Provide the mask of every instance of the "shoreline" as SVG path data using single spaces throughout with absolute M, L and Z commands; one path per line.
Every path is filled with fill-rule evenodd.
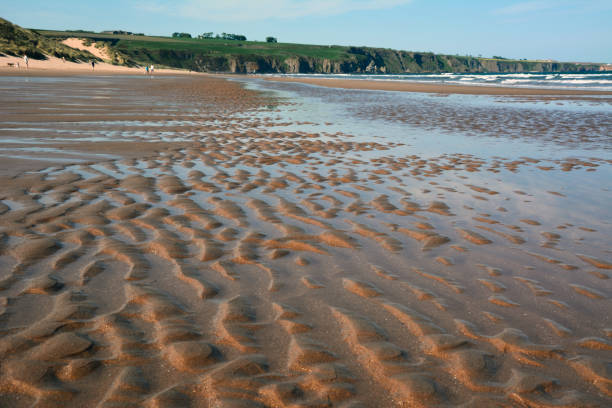
M 251 75 L 248 77 L 261 78 L 268 81 L 300 83 L 331 88 L 350 89 L 392 91 L 447 94 L 489 95 L 530 96 L 582 96 L 586 95 L 595 96 L 605 96 L 612 95 L 612 91 L 597 91 L 562 89 L 532 88 L 519 88 L 496 86 L 477 86 L 471 85 L 437 84 L 410 82 L 386 82 L 370 80 L 337 79 L 329 78 L 298 78 L 276 77 L 264 77 L 256 75 Z
M 243 75 L 228 73 L 209 73 L 167 68 L 156 68 L 154 73 L 149 76 L 203 76 L 223 78 L 227 79 L 238 77 L 263 79 L 264 81 L 299 83 L 330 88 L 360 90 L 396 91 L 403 92 L 446 94 L 505 96 L 543 96 L 547 97 L 562 96 L 612 96 L 612 91 L 560 89 L 536 88 L 518 88 L 503 86 L 487 86 L 407 82 L 387 82 L 368 80 L 322 78 L 266 77 L 258 74 L 250 75 Z M 60 58 L 50 57 L 46 60 L 30 60 L 30 68 L 23 68 L 9 67 L 7 63 L 23 63 L 21 58 L 10 56 L 0 56 L 0 76 L 27 76 L 46 77 L 85 76 L 96 75 L 103 76 L 114 75 L 147 76 L 143 67 L 132 67 L 113 65 L 105 62 L 97 63 L 95 69 L 91 69 L 88 63 L 63 62 Z

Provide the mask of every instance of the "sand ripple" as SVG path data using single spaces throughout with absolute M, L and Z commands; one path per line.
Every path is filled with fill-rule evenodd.
M 136 158 L 70 166 L 14 177 L 0 191 L 0 406 L 296 407 L 359 406 L 472 407 L 506 406 L 547 407 L 609 406 L 612 396 L 610 364 L 612 328 L 606 312 L 612 310 L 608 227 L 563 206 L 573 193 L 549 194 L 511 177 L 528 170 L 530 175 L 553 171 L 577 172 L 584 163 L 552 163 L 553 170 L 537 168 L 541 162 L 480 159 L 465 155 L 430 158 L 395 155 L 385 140 L 363 143 L 339 136 L 270 129 L 274 121 L 259 113 L 268 107 L 256 93 L 213 79 L 200 88 L 165 89 L 184 107 L 214 90 L 215 108 L 206 114 L 214 118 L 191 141 Z M 222 109 L 253 113 L 234 122 Z M 515 181 L 511 187 L 488 182 L 501 175 Z

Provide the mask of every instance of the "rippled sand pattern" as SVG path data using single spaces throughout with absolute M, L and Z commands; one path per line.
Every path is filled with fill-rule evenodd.
M 7 179 L 0 193 L 0 405 L 54 407 L 328 407 L 396 406 L 425 407 L 562 407 L 609 406 L 612 401 L 612 358 L 610 213 L 606 203 L 590 203 L 584 210 L 575 207 L 577 193 L 556 191 L 553 178 L 547 190 L 522 178 L 571 177 L 587 179 L 609 169 L 612 161 L 592 158 L 551 161 L 490 159 L 458 154 L 433 157 L 397 154 L 398 144 L 382 141 L 360 142 L 341 136 L 271 130 L 279 124 L 255 119 L 239 131 L 228 116 L 217 111 L 219 129 L 195 129 L 189 141 L 135 158 L 67 166 Z M 209 98 L 233 111 L 269 109 L 261 97 L 236 85 L 205 82 L 178 96 L 167 90 L 171 99 L 185 107 L 195 98 Z

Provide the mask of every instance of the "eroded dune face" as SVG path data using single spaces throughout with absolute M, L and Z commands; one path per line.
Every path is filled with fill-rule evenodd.
M 0 406 L 148 406 L 152 407 L 285 406 L 467 406 L 583 407 L 608 405 L 612 399 L 611 352 L 612 348 L 610 224 L 599 222 L 610 210 L 583 197 L 583 187 L 557 192 L 555 182 L 569 176 L 586 180 L 600 172 L 610 173 L 611 162 L 602 159 L 550 161 L 492 159 L 460 154 L 429 157 L 397 153 L 398 143 L 378 139 L 366 143 L 339 135 L 272 130 L 278 123 L 259 115 L 269 102 L 235 84 L 210 79 L 205 85 L 166 89 L 177 111 L 187 110 L 194 99 L 214 98 L 216 125 L 171 148 L 148 153 L 143 158 L 68 166 L 14 178 L 0 192 Z M 222 110 L 256 112 L 237 121 Z M 546 190 L 524 179 L 543 178 Z

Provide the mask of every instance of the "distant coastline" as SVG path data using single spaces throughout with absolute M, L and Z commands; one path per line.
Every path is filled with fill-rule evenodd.
M 2 37 L 0 44 L 0 56 L 22 56 L 25 52 L 32 60 L 43 60 L 52 56 L 75 62 L 93 60 L 119 66 L 140 67 L 151 65 L 158 67 L 188 70 L 198 72 L 244 74 L 260 73 L 293 74 L 297 73 L 322 74 L 404 74 L 453 72 L 460 73 L 570 72 L 575 73 L 612 71 L 612 65 L 603 63 L 582 63 L 545 60 L 510 59 L 497 56 L 488 58 L 465 55 L 451 55 L 360 46 L 318 45 L 285 43 L 274 41 L 247 41 L 245 36 L 227 34 L 222 38 L 207 37 L 193 38 L 183 33 L 177 33 L 171 37 L 148 36 L 121 31 L 109 31 L 98 33 L 82 30 L 64 31 L 25 29 L 0 18 Z M 83 47 L 73 48 L 69 44 L 82 43 Z
M 242 74 L 263 73 L 292 74 L 299 73 L 322 74 L 407 74 L 452 72 L 465 73 L 581 72 L 612 71 L 612 65 L 601 63 L 563 62 L 548 60 L 518 60 L 499 57 L 495 58 L 440 54 L 369 47 L 297 44 L 291 43 L 269 43 L 265 42 L 171 37 L 138 36 L 121 34 L 72 32 L 66 31 L 34 30 L 47 38 L 62 41 L 68 38 L 78 37 L 109 50 L 115 61 L 128 64 L 153 64 L 202 72 Z

